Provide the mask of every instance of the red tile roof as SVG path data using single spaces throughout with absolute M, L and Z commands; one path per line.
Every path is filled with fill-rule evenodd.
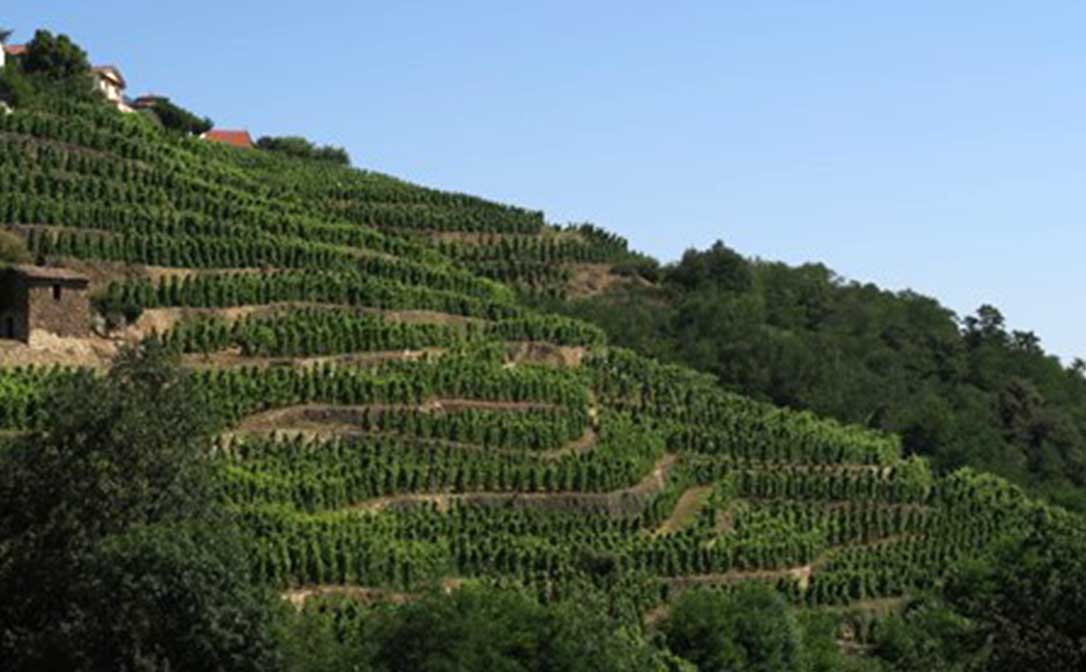
M 19 56 L 25 54 L 27 50 L 26 44 L 20 44 L 18 45 L 4 45 L 3 49 L 6 54 L 14 56 Z
M 238 147 L 245 148 L 250 148 L 254 147 L 252 138 L 247 130 L 227 130 L 213 129 L 203 134 L 201 137 L 206 140 L 227 144 Z

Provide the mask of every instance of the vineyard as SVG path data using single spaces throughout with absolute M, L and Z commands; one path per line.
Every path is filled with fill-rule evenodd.
M 642 616 L 696 585 L 725 590 L 746 579 L 769 582 L 797 605 L 836 607 L 914 595 L 934 586 L 953 561 L 984 548 L 1000 529 L 1027 525 L 1037 505 L 1002 480 L 965 470 L 936 477 L 922 458 L 904 456 L 899 438 L 768 405 L 724 391 L 706 376 L 607 346 L 602 331 L 588 324 L 532 309 L 521 293 L 564 294 L 577 264 L 613 264 L 627 258 L 626 241 L 589 226 L 553 227 L 542 213 L 417 186 L 383 175 L 262 152 L 211 145 L 162 131 L 140 117 L 63 99 L 49 110 L 0 115 L 0 224 L 24 239 L 37 261 L 91 270 L 93 302 L 102 319 L 94 339 L 122 339 L 127 327 L 183 356 L 223 427 L 214 451 L 215 475 L 255 541 L 254 572 L 286 595 L 367 590 L 409 593 L 483 578 L 525 587 L 545 600 L 574 595 L 585 585 L 601 587 Z M 0 369 L 0 429 L 16 433 L 40 426 L 47 390 L 61 378 L 99 375 L 95 370 L 63 364 Z M 514 352 L 575 351 L 563 364 Z

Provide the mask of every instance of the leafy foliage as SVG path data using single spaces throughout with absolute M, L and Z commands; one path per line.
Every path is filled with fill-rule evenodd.
M 953 575 L 947 591 L 948 600 L 955 609 L 976 622 L 991 643 L 990 669 L 1081 669 L 1086 662 L 1086 628 L 1082 616 L 1086 607 L 1086 587 L 1081 579 L 1086 575 L 1086 530 L 1081 519 L 1058 512 L 1041 511 L 1036 525 L 1023 534 L 1012 534 L 990 557 L 968 561 Z
M 23 66 L 25 73 L 33 75 L 39 75 L 52 80 L 62 80 L 88 73 L 90 66 L 86 52 L 64 34 L 54 36 L 49 30 L 38 30 L 31 41 L 27 43 Z
M 344 148 L 329 146 L 318 146 L 301 136 L 292 136 L 274 137 L 266 136 L 258 139 L 256 146 L 267 151 L 280 153 L 291 157 L 307 159 L 345 166 L 350 164 L 350 157 Z
M 662 629 L 670 651 L 695 664 L 699 670 L 746 670 L 752 672 L 787 672 L 801 669 L 802 651 L 802 637 L 798 623 L 783 600 L 775 591 L 757 584 L 745 584 L 733 592 L 691 591 L 680 598 Z
M 182 664 L 234 669 L 264 669 L 276 656 L 270 640 L 270 618 L 262 592 L 249 582 L 243 549 L 229 539 L 234 533 L 227 520 L 219 517 L 206 457 L 212 425 L 191 377 L 177 369 L 163 352 L 152 347 L 124 352 L 105 378 L 83 375 L 63 378 L 48 398 L 43 426 L 0 455 L 0 586 L 10 596 L 0 604 L 0 653 L 9 669 L 162 669 Z
M 26 247 L 24 240 L 17 236 L 7 231 L 0 231 L 0 264 L 13 263 L 27 263 L 33 260 L 33 259 Z
M 213 121 L 206 117 L 202 118 L 166 98 L 155 98 L 151 109 L 165 128 L 188 134 L 199 135 L 211 129 L 214 125 Z
M 594 321 L 606 331 L 610 341 L 667 361 L 682 363 L 713 375 L 726 387 L 770 402 L 901 434 L 906 452 L 928 456 L 940 472 L 968 466 L 994 471 L 1072 508 L 1086 508 L 1082 493 L 1086 475 L 1086 378 L 1043 351 L 1033 333 L 1007 331 L 1000 311 L 988 305 L 962 320 L 932 299 L 909 292 L 889 293 L 870 285 L 844 281 L 822 265 L 795 266 L 745 259 L 719 242 L 707 251 L 688 251 L 678 263 L 663 269 L 661 287 L 630 286 L 567 306 L 569 315 Z
M 1046 517 L 1061 517 L 1006 481 L 959 465 L 991 462 L 1028 485 L 1075 482 L 1082 372 L 1047 360 L 1030 334 L 1007 334 L 998 312 L 987 308 L 961 324 L 933 301 L 844 283 L 825 269 L 750 262 L 720 244 L 664 269 L 627 249 L 626 240 L 590 225 L 548 226 L 539 212 L 431 189 L 314 157 L 323 150 L 297 138 L 265 142 L 273 151 L 233 152 L 44 85 L 33 101 L 0 120 L 0 220 L 38 256 L 62 265 L 75 257 L 106 279 L 94 300 L 100 310 L 161 328 L 107 374 L 74 366 L 1 369 L 0 588 L 17 597 L 0 606 L 3 645 L 20 667 L 128 668 L 315 669 L 693 669 L 677 652 L 709 669 L 965 669 L 985 663 L 989 636 L 1023 644 L 998 651 L 1001 661 L 1037 660 L 1038 621 L 1009 616 L 1031 595 L 1030 609 L 1054 612 L 1058 660 L 1074 662 L 1077 563 L 1033 550 L 1057 545 Z M 561 298 L 571 285 L 623 288 L 571 308 L 606 328 L 526 306 L 525 296 Z M 1036 542 L 996 550 L 983 571 L 971 569 L 1011 529 Z M 1026 556 L 1029 576 L 995 590 L 1015 553 Z M 303 610 L 294 616 L 267 602 L 265 590 L 285 591 Z M 656 639 L 645 625 L 671 605 L 676 611 Z M 834 642 L 844 635 L 866 657 L 844 659 Z M 1075 550 L 1080 531 L 1068 526 L 1064 546 Z

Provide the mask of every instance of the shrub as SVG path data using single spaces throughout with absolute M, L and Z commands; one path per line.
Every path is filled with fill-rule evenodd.
M 32 259 L 24 240 L 16 234 L 5 231 L 0 231 L 0 264 L 5 263 L 29 263 Z
M 33 88 L 23 73 L 17 60 L 11 58 L 0 71 L 0 101 L 6 102 L 13 106 L 20 107 L 27 105 L 33 97 Z
M 682 596 L 662 629 L 671 652 L 697 665 L 699 670 L 740 670 L 752 672 L 780 672 L 799 669 L 803 657 L 801 631 L 783 598 L 769 587 L 754 583 L 742 584 L 732 593 L 703 590 L 694 590 Z
M 213 121 L 207 117 L 202 118 L 184 108 L 177 105 L 166 98 L 155 100 L 152 110 L 156 116 L 165 128 L 185 133 L 198 135 L 206 132 L 213 127 Z
M 257 141 L 256 146 L 267 151 L 280 153 L 299 158 L 303 158 L 342 165 L 350 165 L 350 156 L 343 148 L 331 146 L 319 146 L 300 136 L 292 136 L 274 137 L 264 136 Z

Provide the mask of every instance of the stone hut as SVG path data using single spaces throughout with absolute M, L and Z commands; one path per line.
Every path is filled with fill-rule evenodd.
M 65 337 L 86 337 L 90 331 L 90 304 L 88 294 L 89 278 L 65 268 L 16 265 L 0 271 L 0 338 L 13 339 L 29 342 L 32 332 L 38 330 Z

